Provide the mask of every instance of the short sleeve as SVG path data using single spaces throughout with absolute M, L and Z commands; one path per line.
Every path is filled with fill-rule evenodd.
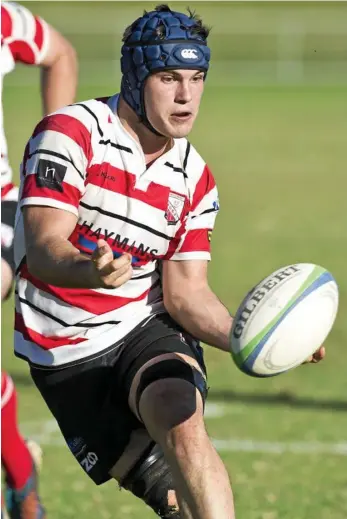
M 26 147 L 22 165 L 20 207 L 28 205 L 37 205 L 54 207 L 71 212 L 77 216 L 80 199 L 83 195 L 85 190 L 85 177 L 90 155 L 90 133 L 83 123 L 68 113 L 73 111 L 74 105 L 52 115 L 45 117 L 36 127 L 33 134 Z
M 39 17 L 34 15 L 25 7 L 14 2 L 3 2 L 1 8 L 2 32 L 2 42 L 7 45 L 13 57 L 14 61 L 34 65 L 39 65 L 46 55 L 49 45 L 49 32 L 48 25 Z
M 218 194 L 214 178 L 208 166 L 205 166 L 202 174 L 196 186 L 193 197 L 190 210 L 185 220 L 177 233 L 170 247 L 168 253 L 164 259 L 177 260 L 192 260 L 196 259 L 207 260 L 211 260 L 211 237 L 219 207 Z

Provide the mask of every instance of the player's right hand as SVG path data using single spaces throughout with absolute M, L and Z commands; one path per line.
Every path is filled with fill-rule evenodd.
M 112 250 L 108 243 L 104 240 L 100 239 L 97 243 L 97 246 L 91 257 L 96 284 L 100 288 L 106 288 L 110 289 L 119 287 L 128 281 L 132 276 L 132 267 L 131 263 L 132 257 L 129 253 L 125 253 L 118 258 L 114 259 Z

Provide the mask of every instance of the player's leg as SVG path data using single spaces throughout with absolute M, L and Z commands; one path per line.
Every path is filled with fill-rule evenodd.
M 6 491 L 5 501 L 10 518 L 33 519 L 39 519 L 44 518 L 45 514 L 38 495 L 37 474 L 34 460 L 27 446 L 18 429 L 17 418 L 17 409 L 16 392 L 12 380 L 6 373 L 2 373 L 1 396 L 1 455 L 2 465 L 5 471 Z
M 31 374 L 36 385 L 52 413 L 56 419 L 70 450 L 86 474 L 98 485 L 114 478 L 120 483 L 134 466 L 149 467 L 151 473 L 153 462 L 164 458 L 162 453 L 153 452 L 154 443 L 143 426 L 133 414 L 129 408 L 127 400 L 128 393 L 122 392 L 121 375 L 118 368 L 119 352 L 115 347 L 113 351 L 78 365 L 54 370 L 43 370 L 32 367 Z M 159 478 L 158 463 L 155 463 L 155 480 Z M 161 460 L 161 467 L 167 472 L 169 467 L 166 462 L 164 467 Z M 169 489 L 176 502 L 172 483 Z M 179 515 L 175 516 L 170 514 L 169 519 L 179 519 Z M 153 478 L 150 483 L 153 489 Z
M 201 392 L 201 370 L 197 362 L 188 356 L 171 354 L 165 354 L 145 364 L 135 378 L 130 395 L 130 405 L 134 412 L 139 414 L 150 435 L 161 447 L 172 471 L 178 494 L 178 499 L 182 498 L 187 504 L 192 517 L 202 519 L 230 519 L 234 517 L 232 494 L 228 475 L 206 432 L 203 419 L 203 398 Z
M 9 293 L 12 286 L 13 280 L 13 274 L 12 269 L 6 260 L 2 257 L 1 260 L 1 300 L 7 299 L 6 298 Z
M 31 374 L 36 385 L 56 420 L 74 457 L 88 476 L 98 485 L 107 481 L 113 477 L 121 484 L 122 480 L 135 467 L 141 466 L 141 473 L 150 474 L 150 485 L 153 490 L 159 479 L 165 483 L 164 490 L 160 489 L 163 498 L 159 504 L 157 498 L 154 507 L 157 511 L 168 502 L 168 493 L 176 506 L 173 482 L 168 482 L 167 473 L 170 472 L 162 452 L 158 450 L 142 424 L 128 408 L 128 385 L 122 383 L 123 374 L 120 369 L 123 364 L 118 360 L 124 356 L 115 348 L 101 356 L 78 365 L 52 370 L 31 367 Z M 132 351 L 131 344 L 125 344 L 124 353 Z M 137 357 L 136 353 L 128 358 L 130 365 Z M 170 514 L 169 519 L 178 519 L 179 515 Z
M 1 205 L 1 299 L 2 301 L 8 297 L 11 291 L 14 278 L 15 268 L 13 250 L 14 226 L 17 203 L 16 199 L 18 195 L 18 189 L 14 186 L 10 194 L 13 199 L 9 200 L 2 200 Z
M 31 367 L 31 374 L 35 383 L 51 412 L 57 421 L 68 446 L 77 461 L 86 474 L 98 485 L 111 479 L 110 469 L 117 464 L 119 472 L 119 477 L 126 472 L 152 441 L 144 427 L 131 412 L 127 404 L 127 400 L 119 393 L 117 370 L 115 366 L 121 350 L 115 347 L 110 351 L 79 364 L 56 369 L 40 369 L 36 367 Z M 129 455 L 124 457 L 123 454 L 129 444 Z
M 102 355 L 79 364 L 50 370 L 31 367 L 32 378 L 53 415 L 56 419 L 71 452 L 86 474 L 98 485 L 107 481 L 113 477 L 121 484 L 130 475 L 130 471 L 140 472 L 149 484 L 139 496 L 146 502 L 147 489 L 154 500 L 152 508 L 158 512 L 164 509 L 171 511 L 169 516 L 161 514 L 162 518 L 179 519 L 179 515 L 172 515 L 172 505 L 177 509 L 177 504 L 171 472 L 161 450 L 155 445 L 142 424 L 129 408 L 128 399 L 130 386 L 137 369 L 136 363 L 140 358 L 140 368 L 143 363 L 140 353 L 151 343 L 153 337 L 148 337 L 139 329 L 134 333 L 138 339 L 137 345 L 132 337 L 119 347 L 113 347 Z M 130 365 L 134 370 L 128 383 L 127 376 Z M 142 479 L 135 476 L 135 480 L 142 486 Z
M 152 438 L 158 441 L 163 448 L 153 442 L 145 454 L 140 457 L 130 471 L 121 477 L 116 465 L 110 473 L 126 488 L 142 499 L 154 509 L 160 517 L 190 518 L 219 517 L 234 518 L 231 489 L 226 471 L 208 438 L 203 421 L 203 401 L 206 396 L 205 368 L 201 350 L 196 341 L 181 333 L 176 324 L 167 316 L 159 316 L 148 323 L 138 337 L 133 337 L 119 362 L 123 366 L 117 371 L 122 382 L 122 392 L 129 395 L 129 404 L 135 414 L 146 423 Z M 144 409 L 145 417 L 141 415 L 142 397 L 146 397 L 146 392 L 161 381 L 160 395 L 155 395 L 149 409 Z M 200 500 L 207 511 L 204 515 L 197 511 L 194 499 Z M 184 486 L 178 497 L 175 493 L 176 488 L 180 489 L 180 484 Z M 199 496 L 198 489 L 203 489 L 203 497 Z M 187 488 L 186 478 L 193 488 Z M 149 417 L 150 413 L 156 414 L 153 418 Z M 189 456 L 184 452 L 187 446 Z M 180 506 L 177 511 L 177 498 Z M 171 388 L 172 383 L 178 387 Z M 162 398 L 167 399 L 163 405 Z M 195 495 L 192 501 L 191 492 Z M 219 511 L 228 508 L 226 512 Z M 205 451 L 203 456 L 201 449 Z
M 189 352 L 189 346 L 180 340 L 178 331 L 157 318 L 144 325 L 140 325 L 124 342 L 121 348 L 115 347 L 103 355 L 79 365 L 52 370 L 30 369 L 34 381 L 51 411 L 57 420 L 70 449 L 85 472 L 96 484 L 100 484 L 114 477 L 125 487 L 152 507 L 160 517 L 167 519 L 195 518 L 183 501 L 181 495 L 180 511 L 178 511 L 175 490 L 176 484 L 162 449 L 144 434 L 144 426 L 130 409 L 128 401 L 129 392 L 137 372 L 151 359 L 161 354 L 178 350 L 182 353 Z M 160 343 L 157 339 L 168 335 L 174 339 L 174 344 L 166 339 Z M 196 354 L 190 354 L 195 358 Z

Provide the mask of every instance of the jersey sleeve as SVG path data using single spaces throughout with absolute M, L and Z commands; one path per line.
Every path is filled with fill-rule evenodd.
M 31 138 L 27 144 L 21 168 L 21 186 L 20 207 L 28 205 L 50 206 L 71 212 L 77 216 L 80 199 L 83 195 L 85 190 L 85 178 L 90 156 L 90 143 L 91 137 L 89 129 L 85 127 L 83 123 L 71 115 L 75 106 L 67 107 L 56 113 L 46 117 L 37 125 Z
M 170 247 L 167 256 L 163 259 L 178 260 L 192 260 L 196 259 L 207 260 L 211 260 L 211 248 L 210 244 L 212 232 L 215 224 L 215 220 L 219 209 L 218 193 L 214 178 L 208 166 L 205 166 L 202 174 L 196 186 L 193 197 L 190 210 L 185 220 L 177 233 Z
M 34 65 L 39 65 L 46 55 L 49 44 L 49 30 L 47 24 L 39 17 L 34 15 L 25 7 L 14 2 L 3 2 L 1 7 L 2 35 L 2 42 L 6 43 L 13 57 L 14 61 Z

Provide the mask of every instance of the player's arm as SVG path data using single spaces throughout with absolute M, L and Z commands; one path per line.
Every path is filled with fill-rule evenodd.
M 228 311 L 209 287 L 207 276 L 207 267 L 210 257 L 211 235 L 219 208 L 218 195 L 214 179 L 209 168 L 205 166 L 197 183 L 191 202 L 189 213 L 183 224 L 184 230 L 182 234 L 182 228 L 178 230 L 176 246 L 174 253 L 164 258 L 162 274 L 164 305 L 172 317 L 197 339 L 226 351 L 230 351 L 229 342 L 229 335 L 231 330 L 232 318 Z M 193 149 L 192 154 L 196 153 Z
M 164 304 L 169 313 L 182 327 L 199 340 L 225 351 L 230 351 L 229 340 L 232 323 L 232 318 L 226 308 L 210 288 L 207 277 L 207 260 L 189 260 L 185 261 L 163 261 L 163 282 Z
M 26 262 L 29 272 L 43 282 L 57 286 L 75 288 L 117 288 L 131 277 L 131 257 L 128 253 L 114 261 L 111 246 L 99 239 L 92 257 L 81 254 L 74 239 L 73 231 L 78 232 L 77 224 L 80 201 L 85 191 L 85 179 L 90 157 L 90 149 L 91 129 L 82 124 L 78 117 L 80 107 L 75 105 L 63 109 L 54 114 L 43 119 L 36 127 L 26 147 L 22 165 L 21 194 L 19 205 L 23 214 L 23 228 L 26 251 L 22 250 L 20 255 L 26 253 Z M 17 236 L 19 236 L 19 226 L 17 225 Z
M 42 281 L 55 286 L 70 288 L 115 288 L 121 285 L 131 277 L 131 256 L 127 253 L 114 261 L 111 247 L 104 241 L 100 239 L 92 257 L 85 256 L 68 240 L 74 230 L 77 222 L 77 217 L 70 212 L 52 207 L 27 205 L 23 207 L 24 230 L 26 249 L 26 260 L 28 269 L 31 274 Z
M 78 68 L 76 51 L 69 41 L 51 26 L 46 23 L 48 35 L 48 46 L 46 54 L 40 63 L 41 71 L 41 91 L 44 114 L 51 113 L 62 107 L 73 103 L 75 99 L 78 75 Z
M 41 87 L 44 114 L 52 113 L 62 107 L 73 103 L 75 99 L 77 80 L 77 57 L 73 46 L 60 33 L 38 16 L 33 15 L 25 6 L 12 2 L 4 2 L 1 8 L 2 18 L 2 35 L 9 48 L 14 60 L 29 65 L 40 66 L 42 71 L 42 83 Z
M 83 256 L 68 240 L 77 223 L 77 216 L 67 211 L 52 207 L 25 205 L 23 209 L 24 232 L 26 247 L 26 261 L 29 272 L 40 280 L 53 285 L 67 287 L 72 287 L 76 285 L 80 288 L 87 287 L 93 277 L 93 271 L 91 261 Z

